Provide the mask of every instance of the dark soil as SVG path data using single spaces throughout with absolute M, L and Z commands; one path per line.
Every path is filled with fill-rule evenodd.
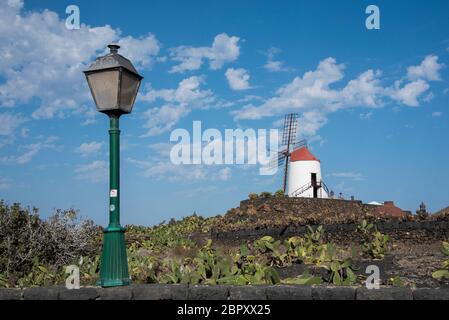
M 371 265 L 375 265 L 379 267 L 381 273 L 382 285 L 389 285 L 389 279 L 397 276 L 401 278 L 406 286 L 415 287 L 428 287 L 432 288 L 441 287 L 449 287 L 449 281 L 438 281 L 432 278 L 432 273 L 436 270 L 440 268 L 443 260 L 447 259 L 440 251 L 441 244 L 439 243 L 408 246 L 402 243 L 395 245 L 389 256 L 382 260 L 361 260 L 354 263 L 355 272 L 357 275 L 366 276 L 365 271 L 367 266 Z M 302 274 L 307 270 L 314 276 L 325 276 L 327 272 L 324 268 L 320 268 L 313 265 L 296 264 L 283 268 L 276 268 L 281 278 L 291 278 L 296 277 Z
M 448 282 L 439 282 L 432 278 L 432 273 L 441 267 L 443 261 L 448 258 L 440 252 L 441 242 L 430 244 L 415 244 L 412 246 L 400 242 L 393 250 L 392 255 L 394 258 L 394 268 L 391 272 L 391 274 L 397 275 L 404 279 L 409 284 L 414 285 L 417 287 L 431 287 L 448 286 Z

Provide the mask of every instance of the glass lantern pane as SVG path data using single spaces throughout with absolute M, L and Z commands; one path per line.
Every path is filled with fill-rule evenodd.
M 139 87 L 140 81 L 135 75 L 126 71 L 122 71 L 121 88 L 121 93 L 120 106 L 122 110 L 129 113 L 132 109 L 137 93 Z
M 100 111 L 115 109 L 118 107 L 118 96 L 119 74 L 119 70 L 114 70 L 112 71 L 106 71 L 95 73 L 90 74 L 87 76 L 92 93 L 98 109 Z

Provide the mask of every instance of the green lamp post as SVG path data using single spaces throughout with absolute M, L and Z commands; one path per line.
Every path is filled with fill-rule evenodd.
M 143 77 L 138 73 L 130 61 L 118 53 L 119 45 L 109 45 L 110 53 L 102 57 L 98 57 L 85 73 L 86 78 L 98 111 L 107 114 L 110 119 L 110 179 L 109 202 L 109 225 L 104 231 L 104 238 L 100 269 L 100 278 L 99 285 L 103 287 L 123 286 L 130 284 L 125 241 L 125 229 L 120 224 L 120 172 L 119 139 L 120 135 L 119 124 L 120 115 L 131 113 Z

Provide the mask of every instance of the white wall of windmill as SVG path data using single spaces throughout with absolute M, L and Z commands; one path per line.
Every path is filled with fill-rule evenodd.
M 312 198 L 314 197 L 313 188 L 309 188 L 303 191 L 301 190 L 312 183 L 312 174 L 315 173 L 318 184 L 322 181 L 321 166 L 320 161 L 294 161 L 290 162 L 288 175 L 287 186 L 287 192 L 290 197 L 297 197 Z M 327 198 L 329 197 L 327 193 L 323 188 L 318 189 L 318 198 Z

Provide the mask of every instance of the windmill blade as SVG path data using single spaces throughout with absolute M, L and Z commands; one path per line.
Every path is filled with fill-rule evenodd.
M 307 147 L 308 145 L 307 141 L 308 140 L 304 139 L 294 144 L 292 149 L 295 150 L 300 148 Z
M 288 114 L 285 116 L 283 129 L 282 144 L 285 145 L 289 148 L 295 143 L 298 124 L 298 114 L 296 113 L 291 113 L 293 114 Z
M 290 130 L 289 131 L 290 121 L 291 123 L 290 116 L 292 115 L 285 115 L 284 120 L 283 128 L 282 141 L 282 145 L 286 145 L 287 144 Z
M 287 147 L 283 154 L 284 156 L 284 163 L 285 165 L 283 181 L 283 186 L 284 194 L 286 191 L 288 175 L 288 160 L 290 156 L 293 145 L 296 144 L 296 137 L 298 125 L 298 115 L 299 114 L 295 113 L 285 115 L 282 142 L 283 145 Z M 279 160 L 278 163 L 279 165 Z
M 270 160 L 266 166 L 267 168 L 271 170 L 276 168 L 284 164 L 285 162 L 286 157 L 285 152 L 278 152 L 278 154 L 270 159 Z
M 271 159 L 267 165 L 267 166 L 269 169 L 273 169 L 283 165 L 285 162 L 285 155 L 279 155 L 279 157 L 275 157 Z

